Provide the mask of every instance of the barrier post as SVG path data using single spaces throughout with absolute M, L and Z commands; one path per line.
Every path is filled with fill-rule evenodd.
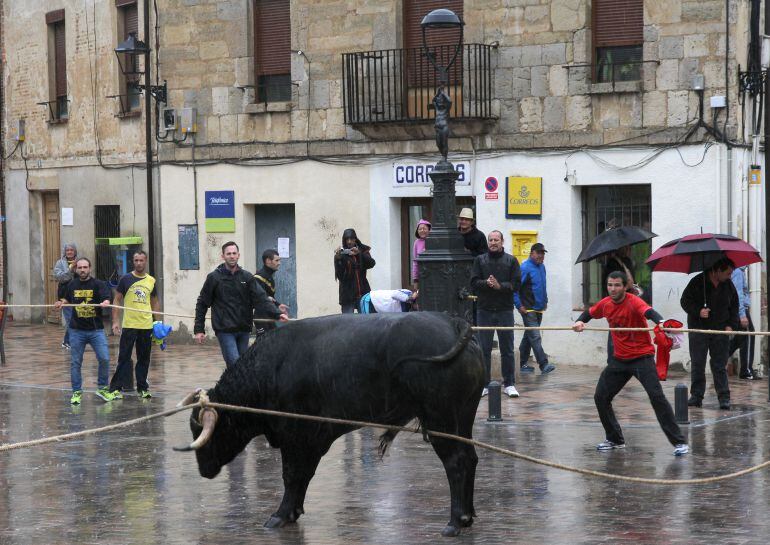
M 501 384 L 497 381 L 493 381 L 488 384 L 488 421 L 493 422 L 502 421 L 501 408 Z
M 677 424 L 689 424 L 688 405 L 687 406 L 688 396 L 688 387 L 684 384 L 680 383 L 675 386 L 675 416 Z

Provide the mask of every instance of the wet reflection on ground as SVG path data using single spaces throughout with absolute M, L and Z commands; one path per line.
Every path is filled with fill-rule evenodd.
M 449 516 L 449 488 L 440 461 L 419 435 L 400 435 L 383 461 L 377 455 L 378 433 L 367 428 L 340 438 L 322 461 L 308 491 L 304 514 L 297 523 L 280 530 L 266 530 L 261 525 L 277 507 L 283 492 L 279 453 L 259 437 L 213 481 L 199 477 L 193 453 L 175 453 L 170 447 L 190 442 L 186 412 L 126 429 L 58 444 L 0 453 L 0 544 L 58 543 L 190 543 L 235 545 L 261 543 L 372 543 L 391 544 L 436 542 Z M 680 543 L 765 543 L 770 525 L 765 516 L 770 494 L 767 470 L 724 483 L 695 487 L 647 486 L 598 480 L 539 466 L 480 450 L 475 499 L 477 521 L 456 540 L 462 543 Z M 560 367 L 554 375 L 524 377 L 518 385 L 522 398 L 503 401 L 504 423 L 487 424 L 485 407 L 481 406 L 474 432 L 477 439 L 562 463 L 609 472 L 661 478 L 703 477 L 747 467 L 768 459 L 770 422 L 766 383 L 732 380 L 734 411 L 721 413 L 708 395 L 703 410 L 693 410 L 687 432 L 694 453 L 678 460 L 659 429 L 642 389 L 631 382 L 615 404 L 629 444 L 626 450 L 597 454 L 593 445 L 603 438 L 591 397 L 599 369 Z M 158 396 L 145 402 L 132 395 L 108 405 L 87 393 L 80 408 L 68 405 L 66 354 L 55 348 L 52 328 L 11 328 L 16 341 L 36 337 L 41 352 L 30 356 L 11 336 L 8 367 L 0 368 L 0 442 L 6 443 L 83 430 L 150 414 L 172 407 L 192 386 L 212 386 L 224 365 L 215 347 L 174 346 L 154 360 L 150 378 Z M 88 388 L 96 375 L 87 361 L 83 374 Z M 666 394 L 673 400 L 673 387 L 683 376 L 665 383 Z

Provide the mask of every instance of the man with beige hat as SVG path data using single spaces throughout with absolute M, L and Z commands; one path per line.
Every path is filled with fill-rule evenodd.
M 488 250 L 486 236 L 476 227 L 473 210 L 470 208 L 463 208 L 458 216 L 458 229 L 464 240 L 464 247 L 475 257 L 484 253 Z

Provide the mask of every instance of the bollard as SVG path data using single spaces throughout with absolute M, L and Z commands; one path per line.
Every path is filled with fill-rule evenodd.
M 502 421 L 501 410 L 501 384 L 496 381 L 491 381 L 488 385 L 488 421 L 493 422 Z
M 677 424 L 689 424 L 688 407 L 688 387 L 684 384 L 680 383 L 675 386 L 675 416 Z

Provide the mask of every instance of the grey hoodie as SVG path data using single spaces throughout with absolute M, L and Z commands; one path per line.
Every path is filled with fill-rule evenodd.
M 62 252 L 62 258 L 57 261 L 54 267 L 53 272 L 55 278 L 60 284 L 67 283 L 73 279 L 73 275 L 70 269 L 68 261 L 66 257 L 66 249 L 71 248 L 75 250 L 75 257 L 77 260 L 77 246 L 73 243 L 65 243 Z

